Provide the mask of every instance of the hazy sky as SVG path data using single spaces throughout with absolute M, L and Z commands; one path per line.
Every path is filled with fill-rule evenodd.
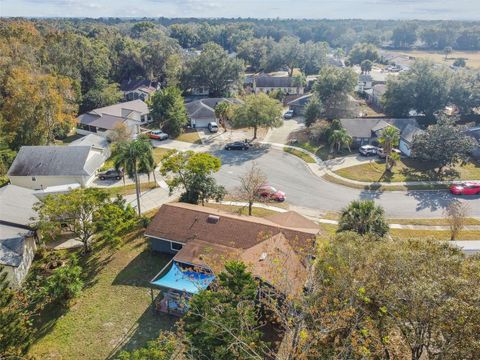
M 0 16 L 20 16 L 41 17 L 45 16 L 68 17 L 185 17 L 225 17 L 288 18 L 353 18 L 376 19 L 457 19 L 480 20 L 480 0 L 296 0 L 145 0 L 0 0 Z

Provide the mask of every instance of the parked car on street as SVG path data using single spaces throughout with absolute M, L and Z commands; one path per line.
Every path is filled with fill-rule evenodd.
M 112 179 L 121 180 L 124 175 L 124 174 L 123 170 L 117 170 L 113 168 L 102 172 L 99 172 L 97 175 L 100 180 L 108 180 Z
M 294 115 L 294 111 L 292 110 L 287 110 L 289 111 L 285 112 L 283 117 L 285 118 L 283 119 L 292 119 Z
M 208 128 L 211 133 L 215 133 L 219 131 L 218 130 L 219 128 L 217 123 L 215 122 L 211 122 L 208 124 Z
M 376 146 L 370 145 L 364 145 L 360 147 L 359 150 L 360 155 L 365 156 L 373 156 L 377 155 L 378 148 Z
M 378 148 L 377 153 L 378 156 L 383 159 L 386 158 L 386 155 L 383 149 L 384 148 Z M 396 154 L 401 155 L 401 151 L 398 149 L 394 148 L 393 150 L 392 148 L 392 153 L 398 153 Z
M 153 130 L 148 133 L 148 137 L 151 139 L 156 140 L 164 140 L 168 139 L 169 135 L 160 130 Z
M 472 182 L 466 182 L 464 183 L 454 184 L 450 186 L 450 192 L 455 195 L 475 195 L 480 194 L 480 183 Z
M 224 146 L 225 150 L 248 150 L 250 146 L 248 142 L 247 142 L 235 141 L 237 142 L 228 143 Z
M 286 200 L 286 194 L 283 192 L 278 190 L 274 187 L 270 185 L 262 185 L 258 190 L 258 196 L 266 200 L 271 200 L 279 202 L 282 202 Z

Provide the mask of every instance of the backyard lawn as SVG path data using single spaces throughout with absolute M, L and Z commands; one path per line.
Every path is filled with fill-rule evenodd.
M 107 359 L 123 349 L 131 349 L 143 345 L 146 341 L 156 338 L 160 330 L 173 328 L 175 320 L 167 315 L 154 315 L 150 307 L 151 298 L 148 282 L 170 260 L 167 256 L 151 252 L 142 237 L 127 244 L 110 257 L 108 251 L 102 249 L 97 256 L 93 255 L 89 262 L 95 265 L 92 269 L 99 269 L 98 273 L 91 276 L 91 283 L 63 314 L 58 307 L 54 307 L 43 319 L 40 325 L 38 334 L 29 354 L 39 359 Z
M 378 160 L 362 164 L 337 170 L 335 173 L 343 177 L 353 180 L 368 182 L 397 182 L 414 181 L 469 180 L 480 180 L 480 164 L 472 162 L 462 166 L 457 166 L 451 169 L 445 169 L 440 177 L 436 172 L 431 165 L 417 162 L 411 159 L 402 159 L 395 167 L 392 173 L 385 173 L 385 162 Z

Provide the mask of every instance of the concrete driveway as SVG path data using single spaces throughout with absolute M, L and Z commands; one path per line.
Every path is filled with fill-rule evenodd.
M 287 144 L 289 139 L 290 134 L 302 129 L 305 127 L 305 121 L 303 117 L 299 116 L 290 119 L 284 119 L 281 127 L 277 128 L 273 128 L 269 130 L 263 141 L 268 142 L 282 144 Z
M 454 197 L 447 191 L 372 191 L 355 189 L 328 182 L 313 174 L 303 161 L 282 151 L 265 146 L 264 148 L 254 149 L 247 151 L 225 151 L 221 150 L 213 151 L 213 155 L 221 157 L 223 166 L 215 176 L 219 183 L 225 186 L 229 190 L 233 190 L 239 183 L 239 177 L 250 169 L 253 163 L 257 164 L 267 175 L 271 184 L 281 190 L 286 192 L 288 203 L 296 207 L 306 208 L 318 216 L 322 212 L 330 210 L 340 210 L 355 199 L 371 199 L 384 208 L 388 217 L 408 218 L 423 217 L 442 217 L 444 209 L 453 201 L 459 201 L 467 203 L 470 208 L 470 216 L 480 216 L 480 196 Z

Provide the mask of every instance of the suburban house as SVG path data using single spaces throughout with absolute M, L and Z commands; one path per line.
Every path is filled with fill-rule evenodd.
M 302 293 L 306 282 L 310 256 L 319 229 L 318 225 L 294 212 L 281 213 L 265 218 L 237 215 L 206 207 L 182 203 L 169 203 L 162 206 L 146 230 L 145 235 L 149 238 L 152 250 L 173 255 L 172 259 L 151 281 L 152 287 L 161 291 L 164 297 L 157 303 L 152 291 L 152 300 L 159 311 L 176 314 L 182 314 L 186 308 L 185 299 L 205 288 L 215 279 L 215 273 L 222 270 L 225 262 L 234 259 L 243 261 L 254 276 L 269 287 L 281 293 L 295 296 Z
M 476 140 L 477 144 L 477 145 L 474 150 L 473 149 L 472 156 L 476 159 L 480 159 L 480 127 L 471 127 L 466 130 L 466 134 Z
M 33 206 L 38 200 L 34 195 L 32 190 L 10 184 L 0 188 L 0 266 L 3 266 L 7 274 L 7 279 L 12 287 L 19 287 L 27 274 L 33 260 L 36 248 L 36 234 L 31 224 L 36 215 Z
M 187 112 L 188 117 L 192 128 L 207 128 L 210 122 L 216 122 L 217 120 L 215 113 L 215 107 L 219 104 L 225 102 L 233 105 L 236 104 L 240 104 L 243 102 L 241 100 L 233 98 L 203 98 L 205 99 L 196 100 L 185 104 Z
M 87 187 L 94 180 L 97 170 L 105 163 L 105 158 L 90 146 L 22 146 L 19 151 L 7 174 L 11 184 L 35 190 L 40 190 L 53 186 L 78 184 L 82 187 Z
M 140 127 L 152 122 L 152 118 L 149 114 L 149 109 L 147 104 L 141 100 L 127 101 L 129 102 L 120 103 L 96 109 L 77 117 L 77 133 L 82 135 L 95 134 L 107 138 L 110 131 L 121 126 L 125 126 L 129 128 L 134 136 L 140 132 Z
M 295 77 L 281 76 L 260 75 L 254 79 L 253 90 L 256 94 L 261 92 L 269 94 L 271 92 L 276 90 L 280 90 L 286 94 L 291 95 L 303 95 L 304 91 L 304 86 L 295 86 Z
M 295 116 L 304 114 L 306 106 L 308 103 L 313 94 L 308 94 L 297 98 L 287 103 L 289 110 L 293 111 Z
M 419 128 L 416 124 L 408 124 L 403 130 L 401 133 L 401 137 L 399 145 L 399 150 L 401 150 L 401 152 L 407 156 L 411 156 L 411 146 L 413 142 L 415 136 L 420 134 L 424 132 L 423 130 Z
M 400 131 L 400 141 L 399 148 L 405 155 L 410 156 L 410 145 L 413 139 L 413 136 L 421 131 L 415 118 L 396 119 L 386 118 L 357 118 L 355 119 L 341 119 L 340 122 L 347 132 L 353 139 L 353 146 L 357 147 L 368 144 L 376 145 L 383 129 L 391 125 Z
M 368 104 L 370 104 L 373 108 L 378 110 L 383 111 L 383 109 L 382 98 L 386 91 L 386 85 L 384 84 L 377 84 L 372 87 L 371 88 L 364 91 L 366 96 L 366 100 Z
M 127 80 L 122 82 L 120 88 L 122 92 L 123 90 L 124 96 L 126 101 L 130 101 L 139 99 L 145 101 L 155 92 L 159 89 L 158 83 L 148 80 L 142 79 L 140 80 Z
M 69 146 L 89 146 L 93 152 L 100 154 L 106 160 L 111 156 L 111 152 L 109 143 L 106 138 L 99 136 L 95 134 L 89 134 L 78 139 L 70 143 Z

